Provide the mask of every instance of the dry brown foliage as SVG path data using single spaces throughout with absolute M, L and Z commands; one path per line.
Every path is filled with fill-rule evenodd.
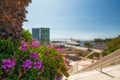
M 26 21 L 26 12 L 27 14 L 26 8 L 29 4 L 31 1 L 32 0 L 0 0 L 0 38 L 10 38 L 14 40 L 18 40 L 22 39 L 22 32 L 21 34 L 22 30 L 22 26 L 24 21 Z

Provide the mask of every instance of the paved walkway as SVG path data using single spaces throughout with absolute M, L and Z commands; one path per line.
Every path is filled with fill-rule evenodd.
M 72 75 L 66 80 L 120 80 L 120 65 L 114 65 L 116 66 L 112 66 L 104 68 L 103 69 L 103 73 L 101 73 L 101 72 L 97 70 L 93 70 L 88 72 L 79 73 L 74 75 Z M 62 79 L 65 80 L 65 79 L 66 78 Z

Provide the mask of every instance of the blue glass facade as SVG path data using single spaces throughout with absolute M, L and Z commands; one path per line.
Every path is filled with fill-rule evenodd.
M 40 41 L 41 44 L 50 44 L 50 29 L 48 28 L 32 28 L 32 33 L 33 39 Z
M 40 28 L 32 28 L 32 35 L 33 39 L 40 41 L 40 33 L 39 35 Z
M 40 28 L 40 32 L 41 36 L 40 34 L 40 40 L 41 44 L 50 44 L 50 34 L 49 36 L 50 32 L 50 29 L 48 28 Z

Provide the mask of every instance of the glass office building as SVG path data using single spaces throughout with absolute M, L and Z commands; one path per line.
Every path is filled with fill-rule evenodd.
M 40 33 L 39 35 L 40 28 L 32 28 L 32 38 L 36 40 L 40 41 Z
M 46 44 L 46 45 L 50 44 L 50 29 L 48 28 L 32 28 L 32 35 L 33 39 L 40 41 L 41 44 Z

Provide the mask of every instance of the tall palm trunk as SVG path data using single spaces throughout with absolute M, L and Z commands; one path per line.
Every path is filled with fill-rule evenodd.
M 24 21 L 28 21 L 24 18 L 26 18 L 26 14 L 27 12 L 25 8 L 26 8 L 31 1 L 32 0 L 0 0 L 0 38 L 9 38 L 13 40 L 21 40 L 22 38 L 22 26 Z

